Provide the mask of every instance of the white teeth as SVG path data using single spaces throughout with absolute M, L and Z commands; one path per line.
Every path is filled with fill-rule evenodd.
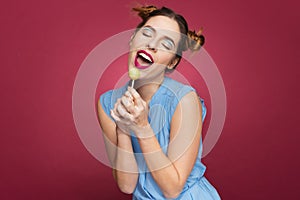
M 150 62 L 152 62 L 151 58 L 147 55 L 144 53 L 139 53 L 138 55 L 142 57 Z

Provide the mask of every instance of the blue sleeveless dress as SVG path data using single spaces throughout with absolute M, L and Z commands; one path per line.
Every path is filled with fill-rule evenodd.
M 190 86 L 182 84 L 170 78 L 165 77 L 163 82 L 157 91 L 152 97 L 151 101 L 149 103 L 149 114 L 148 118 L 151 126 L 165 154 L 167 151 L 169 142 L 170 124 L 177 105 L 183 96 L 192 91 L 196 90 Z M 199 149 L 198 158 L 196 161 L 191 173 L 187 180 L 185 185 L 180 195 L 175 199 L 186 200 L 219 200 L 220 198 L 217 192 L 204 176 L 204 174 L 206 167 L 201 163 L 202 145 L 202 140 Z M 137 184 L 133 194 L 133 200 L 144 200 L 148 199 L 161 200 L 166 199 L 150 173 L 142 154 L 137 138 L 132 133 L 132 143 L 135 156 L 139 169 L 139 175 Z M 100 102 L 107 115 L 112 119 L 110 115 L 110 110 L 113 109 L 115 102 L 124 94 L 128 87 L 128 83 L 121 88 L 115 90 L 111 90 L 101 95 Z M 202 121 L 204 121 L 206 114 L 206 108 L 202 99 L 200 98 L 202 106 Z

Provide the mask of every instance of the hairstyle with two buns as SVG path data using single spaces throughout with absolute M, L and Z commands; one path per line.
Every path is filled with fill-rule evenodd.
M 202 28 L 197 32 L 189 30 L 188 25 L 184 17 L 176 13 L 172 10 L 168 8 L 164 7 L 163 7 L 159 9 L 157 7 L 153 6 L 144 6 L 140 7 L 135 7 L 131 10 L 138 12 L 138 14 L 142 19 L 142 23 L 138 24 L 137 28 L 140 28 L 145 25 L 145 24 L 151 17 L 158 16 L 165 16 L 175 20 L 178 23 L 181 34 L 182 34 L 176 54 L 176 58 L 178 58 L 179 59 L 175 67 L 177 66 L 177 65 L 180 61 L 182 56 L 182 52 L 188 49 L 192 51 L 196 51 L 200 49 L 204 44 L 205 40 L 204 36 L 202 34 Z

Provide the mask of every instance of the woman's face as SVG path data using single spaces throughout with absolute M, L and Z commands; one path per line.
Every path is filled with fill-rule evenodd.
M 128 62 L 129 68 L 136 67 L 140 69 L 140 79 L 148 79 L 150 80 L 156 77 L 160 77 L 164 76 L 165 69 L 168 68 L 170 69 L 173 68 L 177 61 L 175 58 L 177 49 L 181 34 L 180 33 L 179 27 L 176 21 L 165 16 L 154 16 L 147 21 L 144 26 L 139 29 L 135 34 L 132 39 L 130 45 L 130 52 Z

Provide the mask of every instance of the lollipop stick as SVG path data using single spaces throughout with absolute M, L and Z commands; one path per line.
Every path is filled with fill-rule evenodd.
M 131 86 L 133 89 L 134 84 L 134 80 L 132 80 Z

